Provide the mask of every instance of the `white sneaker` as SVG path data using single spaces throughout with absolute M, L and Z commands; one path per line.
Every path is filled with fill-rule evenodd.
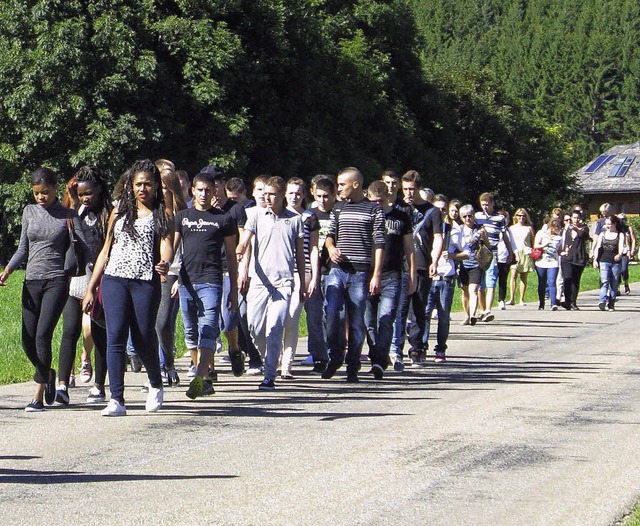
M 150 387 L 145 406 L 146 412 L 155 412 L 159 410 L 162 406 L 163 402 L 163 388 L 156 388 Z
M 263 368 L 261 367 L 252 367 L 247 370 L 247 375 L 254 376 L 258 376 L 263 374 Z
M 108 404 L 106 408 L 101 411 L 101 415 L 110 417 L 125 416 L 126 414 L 126 407 L 115 399 L 111 399 Z
M 196 365 L 191 365 L 189 370 L 187 374 L 187 377 L 195 377 L 196 375 Z
M 499 301 L 499 309 L 502 310 L 506 310 L 506 306 L 505 301 Z

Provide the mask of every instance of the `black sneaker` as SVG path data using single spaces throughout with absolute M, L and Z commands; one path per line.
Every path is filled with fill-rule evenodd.
M 336 360 L 330 359 L 327 365 L 325 370 L 322 374 L 322 379 L 329 379 L 333 377 L 342 364 Z
M 601 311 L 605 311 L 606 307 L 606 303 L 604 302 L 600 302 L 599 301 L 598 306 Z
M 357 370 L 355 369 L 348 368 L 347 373 L 347 377 L 346 379 L 347 383 L 358 383 L 359 381 Z
M 56 396 L 56 384 L 55 386 L 56 378 L 56 371 L 53 369 L 49 369 L 49 377 L 47 382 L 45 385 L 44 399 L 47 405 L 51 405 L 54 403 Z
M 378 364 L 374 364 L 372 367 L 370 372 L 373 374 L 374 379 L 379 380 L 383 379 L 384 372 L 383 368 Z
M 328 363 L 326 360 L 319 360 L 314 363 L 314 366 L 312 370 L 312 374 L 319 374 L 321 375 L 326 371 Z
M 260 390 L 264 390 L 271 391 L 275 390 L 275 384 L 274 380 L 269 378 L 265 378 L 261 383 L 258 388 Z
M 44 404 L 43 403 L 39 401 L 34 399 L 25 407 L 25 412 L 41 412 L 45 410 Z
M 245 359 L 244 353 L 238 349 L 228 351 L 231 362 L 231 368 L 234 376 L 239 377 L 243 375 L 245 371 L 244 363 Z
M 202 396 L 212 395 L 216 393 L 214 389 L 213 384 L 210 380 L 203 380 Z
M 55 398 L 55 403 L 62 405 L 68 405 L 69 403 L 69 396 L 67 391 L 66 386 L 61 386 L 61 388 L 56 391 Z

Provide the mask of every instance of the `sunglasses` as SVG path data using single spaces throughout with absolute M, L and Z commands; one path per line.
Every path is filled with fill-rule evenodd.
M 467 214 L 469 215 L 464 215 L 462 216 L 463 220 L 465 218 L 470 218 L 474 216 L 471 214 Z

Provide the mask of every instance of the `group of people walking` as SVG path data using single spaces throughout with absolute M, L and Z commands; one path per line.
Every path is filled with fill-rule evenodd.
M 455 285 L 461 285 L 465 326 L 492 322 L 496 286 L 500 310 L 514 304 L 518 294 L 524 305 L 528 272 L 537 271 L 539 306 L 575 310 L 582 272 L 591 257 L 601 276 L 600 310 L 614 309 L 619 280 L 635 251 L 635 234 L 606 204 L 589 253 L 589 230 L 578 205 L 567 214 L 556 208 L 536 234 L 526 208 L 517 209 L 511 226 L 507 211 L 497 210 L 493 194 L 482 193 L 478 209 L 423 188 L 420 174 L 412 169 L 401 176 L 389 170 L 366 188 L 363 175 L 354 167 L 313 178 L 309 189 L 303 179 L 260 176 L 254 179 L 251 200 L 241 179 L 229 179 L 215 166 L 204 167 L 192 180 L 167 160 L 137 162 L 123 174 L 111 195 L 99 168 L 83 166 L 68 183 L 62 203 L 56 198 L 57 180 L 54 171 L 41 167 L 30 176 L 35 203 L 24 208 L 19 247 L 0 276 L 3 286 L 11 272 L 27 261 L 22 299 L 24 351 L 35 368 L 35 392 L 25 411 L 43 411 L 46 404 L 67 405 L 78 339 L 83 334 L 82 378 L 87 381 L 96 373 L 87 403 L 106 403 L 105 382 L 108 373 L 110 396 L 103 416 L 126 416 L 124 380 L 128 357 L 132 354 L 144 365 L 148 379 L 145 409 L 151 413 L 162 407 L 165 385 L 180 386 L 180 379 L 174 365 L 176 315 L 182 313 L 186 346 L 193 363 L 186 395 L 191 399 L 214 393 L 214 358 L 221 332 L 226 336 L 233 375 L 243 376 L 248 354 L 248 374 L 264 375 L 259 390 L 273 390 L 277 379 L 293 379 L 301 309 L 307 310 L 309 365 L 326 380 L 346 364 L 346 382 L 359 382 L 362 348 L 367 340 L 373 378 L 382 379 L 388 366 L 402 372 L 406 355 L 415 368 L 426 365 L 432 316 L 438 319 L 434 362 L 445 363 Z M 58 376 L 52 367 L 52 334 L 62 314 L 63 329 Z M 85 255 L 82 269 L 69 270 L 69 253 Z M 95 372 L 91 365 L 91 348 L 95 347 Z

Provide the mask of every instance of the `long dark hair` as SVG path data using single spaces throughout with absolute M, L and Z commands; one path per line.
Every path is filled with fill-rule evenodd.
M 156 234 L 161 238 L 166 237 L 169 232 L 169 220 L 165 208 L 165 204 L 162 191 L 162 183 L 160 173 L 155 164 L 149 159 L 136 161 L 121 177 L 122 185 L 122 189 L 118 199 L 118 216 L 122 217 L 124 221 L 123 226 L 124 231 L 135 237 L 138 235 L 134 227 L 135 220 L 137 219 L 137 205 L 135 196 L 133 190 L 133 180 L 136 174 L 142 172 L 150 175 L 156 187 L 153 197 L 152 205 L 154 220 L 154 226 Z M 111 232 L 113 234 L 114 221 Z
M 97 167 L 89 165 L 85 165 L 78 170 L 74 176 L 77 183 L 88 182 L 99 188 L 100 192 L 99 200 L 97 204 L 97 214 L 98 220 L 97 229 L 103 239 L 107 229 L 108 220 L 112 207 L 109 190 L 103 174 Z

